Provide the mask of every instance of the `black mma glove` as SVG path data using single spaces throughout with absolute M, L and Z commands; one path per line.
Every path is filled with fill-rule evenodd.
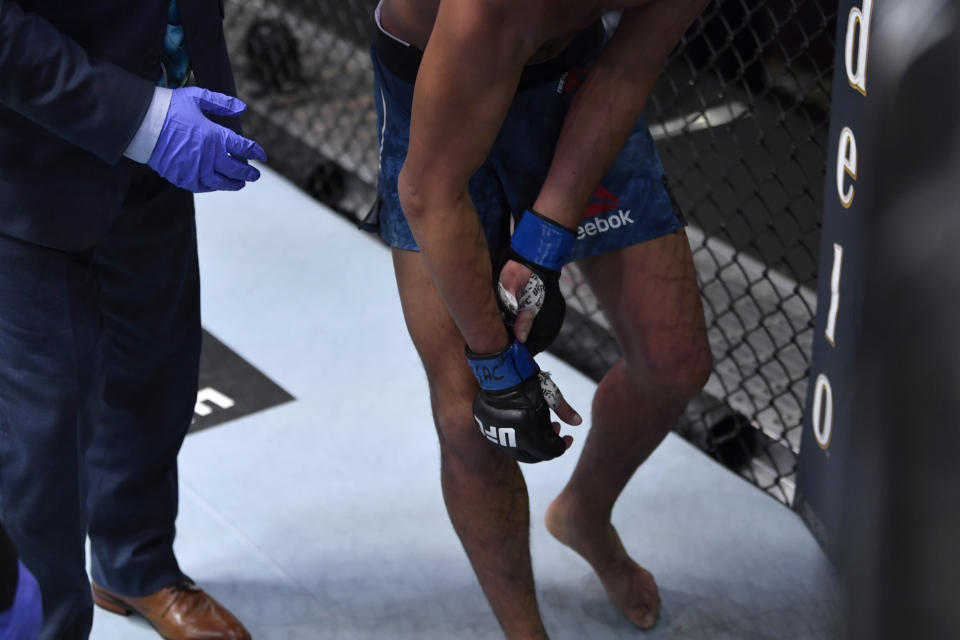
M 530 353 L 534 355 L 544 350 L 554 341 L 562 326 L 566 307 L 559 285 L 560 272 L 575 239 L 573 232 L 531 210 L 526 210 L 520 219 L 511 238 L 510 254 L 508 258 L 528 267 L 533 273 L 517 299 L 498 282 L 498 301 L 503 319 L 512 336 L 514 324 L 520 311 L 528 309 L 537 317 L 525 342 Z
M 489 441 L 520 462 L 533 463 L 558 457 L 565 452 L 566 445 L 563 439 L 553 430 L 549 409 L 558 407 L 559 392 L 547 373 L 541 371 L 524 345 L 514 340 L 507 348 L 500 352 L 488 355 L 478 355 L 466 349 L 467 358 L 481 388 L 473 404 L 474 415 L 482 433 Z

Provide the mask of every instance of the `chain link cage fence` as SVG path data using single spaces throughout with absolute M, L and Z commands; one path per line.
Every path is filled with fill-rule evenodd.
M 670 57 L 648 103 L 645 114 L 664 161 L 677 204 L 689 222 L 688 234 L 699 276 L 715 368 L 706 388 L 688 407 L 675 431 L 786 505 L 792 502 L 813 334 L 818 251 L 837 7 L 836 0 L 713 0 Z M 378 143 L 369 48 L 374 28 L 374 0 L 227 0 L 225 28 L 241 97 L 249 104 L 245 127 L 266 149 L 272 166 L 333 210 L 360 221 L 376 200 Z M 619 347 L 582 274 L 572 265 L 564 269 L 562 284 L 568 303 L 568 318 L 552 351 L 598 381 L 618 356 Z M 604 16 L 608 29 L 616 28 L 616 13 Z

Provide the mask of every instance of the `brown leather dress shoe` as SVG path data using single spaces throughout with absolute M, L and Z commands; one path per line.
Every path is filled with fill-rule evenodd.
M 115 594 L 92 582 L 92 594 L 94 603 L 106 610 L 124 616 L 136 613 L 145 618 L 165 640 L 250 640 L 250 634 L 236 618 L 213 598 L 188 579 L 144 597 L 129 597 Z

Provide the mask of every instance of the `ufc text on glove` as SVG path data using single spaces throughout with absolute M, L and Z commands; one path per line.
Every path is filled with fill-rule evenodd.
M 560 400 L 559 392 L 547 373 L 541 371 L 524 345 L 514 340 L 507 348 L 500 352 L 488 355 L 478 355 L 467 349 L 467 358 L 481 389 L 474 400 L 473 413 L 482 433 L 489 441 L 520 462 L 534 463 L 558 457 L 566 451 L 566 442 L 554 431 L 550 417 L 550 408 L 556 409 Z
M 147 164 L 174 185 L 196 193 L 220 190 L 239 190 L 248 182 L 259 179 L 259 171 L 245 162 L 249 159 L 266 160 L 265 152 L 258 144 L 208 119 L 203 112 L 224 116 L 237 116 L 245 110 L 246 105 L 236 98 L 197 87 L 187 87 L 173 90 L 168 111 L 157 142 Z
M 554 340 L 560 331 L 565 313 L 565 302 L 559 287 L 560 272 L 575 239 L 573 232 L 531 210 L 526 210 L 521 218 L 511 238 L 511 248 L 509 259 L 524 265 L 533 272 L 526 284 L 516 297 L 498 281 L 498 298 L 503 318 L 512 334 L 519 312 L 526 310 L 532 312 L 536 319 L 525 342 L 528 349 L 533 355 L 545 350 Z

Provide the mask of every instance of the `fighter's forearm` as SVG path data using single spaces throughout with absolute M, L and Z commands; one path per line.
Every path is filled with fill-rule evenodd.
M 493 353 L 507 346 L 507 333 L 500 317 L 493 293 L 490 256 L 482 227 L 468 194 L 464 192 L 461 197 L 446 202 L 430 201 L 434 216 L 407 216 L 423 259 L 446 306 L 470 349 L 476 353 Z M 411 204 L 411 196 L 407 195 L 407 205 Z
M 547 178 L 534 205 L 535 210 L 567 227 L 576 228 L 585 213 L 589 197 L 613 162 L 632 130 L 667 57 L 690 24 L 703 9 L 708 0 L 656 0 L 642 6 L 625 10 L 615 34 L 591 69 L 568 112 Z
M 507 345 L 507 337 L 494 298 L 489 254 L 484 234 L 466 189 L 471 175 L 482 164 L 499 131 L 522 72 L 523 63 L 532 52 L 532 45 L 504 9 L 471 0 L 444 0 L 418 73 L 413 103 L 408 154 L 398 182 L 399 195 L 408 222 L 435 283 L 447 307 L 471 350 L 477 353 L 493 353 Z

